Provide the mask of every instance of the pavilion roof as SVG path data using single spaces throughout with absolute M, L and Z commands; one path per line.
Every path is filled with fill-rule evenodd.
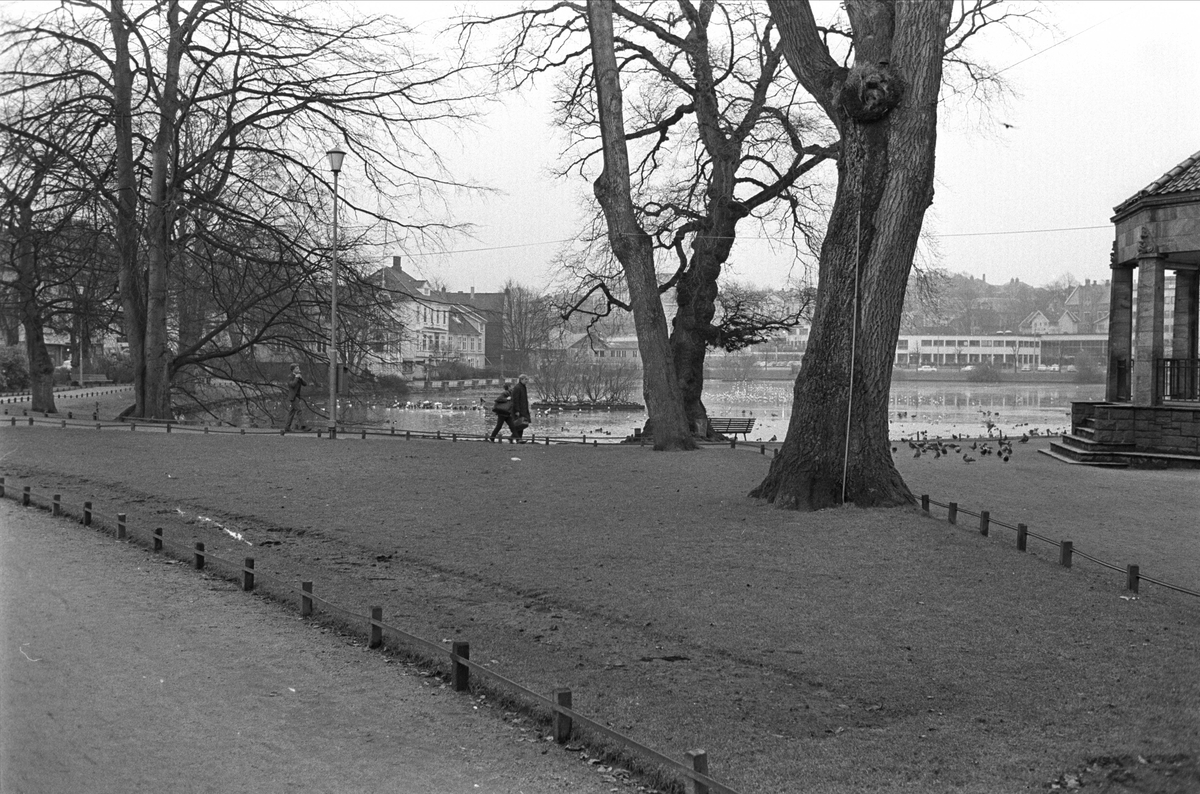
M 1200 190 L 1200 151 L 1192 155 L 1126 200 L 1114 208 L 1114 212 L 1119 213 L 1141 199 L 1146 197 Z

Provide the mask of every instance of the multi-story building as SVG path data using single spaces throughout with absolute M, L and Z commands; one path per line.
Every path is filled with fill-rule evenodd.
M 374 373 L 426 378 L 439 365 L 458 363 L 475 368 L 498 365 L 502 335 L 504 297 L 502 293 L 449 292 L 435 289 L 428 282 L 403 272 L 399 257 L 393 257 L 393 263 L 370 276 L 370 281 L 378 285 L 388 306 L 388 320 L 373 330 L 368 341 L 369 353 L 364 364 Z

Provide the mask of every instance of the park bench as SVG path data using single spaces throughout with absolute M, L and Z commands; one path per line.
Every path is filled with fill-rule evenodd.
M 754 417 L 741 418 L 723 417 L 709 417 L 709 425 L 710 431 L 723 434 L 742 434 L 744 441 L 756 422 Z
M 93 373 L 91 374 L 83 374 L 80 384 L 81 386 L 94 385 L 99 385 L 108 384 L 112 382 L 110 378 L 106 375 L 101 373 Z

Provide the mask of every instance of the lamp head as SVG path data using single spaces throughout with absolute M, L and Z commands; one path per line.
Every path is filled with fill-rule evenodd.
M 327 155 L 331 171 L 336 174 L 340 172 L 346 152 L 337 147 L 328 150 Z

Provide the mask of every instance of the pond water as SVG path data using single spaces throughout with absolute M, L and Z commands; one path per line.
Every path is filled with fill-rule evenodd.
M 1045 383 L 1041 384 L 977 384 L 927 381 L 894 383 L 890 392 L 889 409 L 890 436 L 895 439 L 925 431 L 930 437 L 954 434 L 973 436 L 986 435 L 988 421 L 1007 434 L 1016 435 L 1036 429 L 1040 433 L 1059 433 L 1069 427 L 1071 402 L 1103 399 L 1104 384 Z M 344 423 L 404 430 L 472 435 L 490 432 L 496 421 L 489 409 L 494 394 L 490 392 L 414 393 L 409 407 L 384 403 L 351 403 L 340 407 Z M 749 441 L 783 440 L 791 415 L 792 383 L 788 381 L 707 381 L 704 402 L 711 416 L 754 416 L 757 420 Z M 646 422 L 644 410 L 582 410 L 536 409 L 530 431 L 539 437 L 587 438 L 614 442 L 627 436 Z M 232 407 L 219 412 L 223 420 L 236 424 L 250 423 L 240 408 Z M 325 419 L 309 411 L 304 421 L 316 427 L 324 427 Z M 531 401 L 537 403 L 536 384 L 532 384 Z M 286 406 L 278 406 L 277 417 L 286 415 Z M 324 404 L 314 403 L 313 408 L 321 411 Z M 425 401 L 430 407 L 415 407 Z

